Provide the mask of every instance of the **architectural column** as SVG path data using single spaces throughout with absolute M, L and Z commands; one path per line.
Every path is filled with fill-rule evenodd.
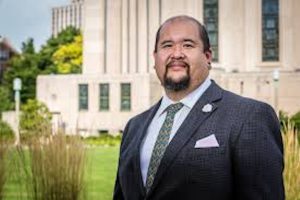
M 300 57 L 294 52 L 298 52 L 299 52 L 300 48 L 296 51 L 296 48 L 298 48 L 300 44 L 299 35 L 298 37 L 299 33 L 295 31 L 295 27 L 299 26 L 299 21 L 296 19 L 300 19 L 295 16 L 296 15 L 300 16 L 298 13 L 299 13 L 299 7 L 294 8 L 296 7 L 294 7 L 297 3 L 298 1 L 298 6 L 300 5 L 298 0 L 279 0 L 279 8 L 280 16 L 282 16 L 280 19 L 279 23 L 280 27 L 279 31 L 280 37 L 280 46 L 279 44 L 280 50 L 279 48 L 281 62 L 282 66 L 282 69 L 289 70 L 293 70 L 294 66 L 295 68 L 295 63 L 294 60 Z M 298 45 L 296 44 L 297 39 L 298 41 Z M 299 27 L 297 31 L 300 31 Z
M 103 74 L 105 71 L 105 57 L 104 59 L 105 53 L 105 12 L 106 14 L 105 8 L 105 4 L 107 0 L 85 0 L 84 12 L 85 16 L 84 15 L 85 22 L 84 20 L 83 38 L 84 36 L 83 45 L 83 74 Z
M 106 56 L 106 65 L 105 63 L 106 69 L 106 73 L 111 75 L 120 74 L 121 70 L 121 63 L 122 57 L 121 53 L 122 43 L 121 17 L 122 9 L 121 4 L 122 6 L 122 0 L 107 0 L 106 23 L 107 24 L 105 32 L 106 36 L 106 44 L 105 48 Z
M 148 24 L 148 18 L 147 20 L 148 15 L 147 0 L 138 0 L 138 7 L 137 11 L 138 17 L 137 16 L 138 34 L 138 49 L 137 53 L 138 61 L 138 72 L 141 73 L 146 73 L 148 72 L 148 68 L 147 57 L 149 53 L 147 52 L 148 50 Z
M 160 0 L 151 0 L 153 1 L 148 0 L 148 10 L 149 16 L 148 21 L 149 19 L 148 28 L 148 39 L 149 37 L 148 44 L 148 58 L 149 72 L 151 73 L 155 73 L 155 71 L 153 67 L 154 65 L 153 53 L 154 49 L 155 42 L 156 32 L 160 25 L 160 17 L 159 19 L 160 14 L 159 1 L 162 1 Z
M 129 6 L 128 4 L 129 0 L 122 0 L 121 17 L 121 34 L 122 32 L 121 47 L 122 56 L 121 67 L 121 73 L 124 74 L 129 73 L 129 32 Z
M 129 42 L 128 40 L 129 46 L 129 72 L 132 73 L 137 73 L 138 71 L 137 63 L 138 59 L 137 55 L 138 47 L 138 34 L 137 15 L 137 11 L 138 7 L 137 6 L 138 0 L 129 0 L 129 25 L 128 23 L 129 31 Z
M 245 70 L 248 71 L 254 70 L 261 61 L 262 53 L 261 49 L 262 45 L 261 32 L 262 28 L 260 23 L 259 22 L 261 18 L 261 11 L 259 10 L 261 7 L 260 5 L 262 0 L 252 0 L 250 1 L 244 1 L 244 13 L 245 17 L 244 24 L 245 30 L 244 28 L 245 34 L 244 40 L 245 42 Z
M 218 21 L 219 27 L 219 61 L 225 69 L 225 70 L 230 72 L 233 71 L 243 71 L 243 69 L 239 69 L 244 66 L 244 13 L 244 1 L 236 0 L 229 0 L 225 1 L 219 0 L 219 23 Z

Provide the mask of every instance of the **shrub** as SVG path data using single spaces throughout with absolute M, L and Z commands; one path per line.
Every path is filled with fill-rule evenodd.
M 20 119 L 20 126 L 21 130 L 20 132 L 21 140 L 26 140 L 31 139 L 34 137 L 47 136 L 52 133 L 51 132 L 51 118 L 52 118 L 51 114 L 45 104 L 42 103 L 36 100 L 29 99 L 22 107 L 22 113 Z
M 89 137 L 85 139 L 85 143 L 89 144 L 89 145 L 106 146 L 116 146 L 120 144 L 121 140 L 121 134 L 119 134 L 116 136 L 114 136 L 110 134 L 100 134 L 100 136 L 96 137 Z
M 10 141 L 14 139 L 14 133 L 12 129 L 7 123 L 0 120 L 0 142 L 3 141 Z
M 292 121 L 290 122 L 293 122 L 295 127 L 299 132 L 300 130 L 300 111 L 298 112 L 292 116 L 290 120 Z
M 300 199 L 300 192 L 299 188 L 300 184 L 300 149 L 299 142 L 297 139 L 297 131 L 292 124 L 293 123 L 288 123 L 283 126 L 285 126 L 283 134 L 284 151 L 285 155 L 285 160 L 284 179 L 286 195 L 286 199 L 289 200 L 293 200 Z

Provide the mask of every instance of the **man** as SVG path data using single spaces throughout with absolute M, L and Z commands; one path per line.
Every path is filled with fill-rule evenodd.
M 208 78 L 212 56 L 208 37 L 205 29 L 196 19 L 186 16 L 175 16 L 162 24 L 157 33 L 154 54 L 156 72 L 165 90 L 165 94 L 158 103 L 145 112 L 131 119 L 125 128 L 121 146 L 119 164 L 114 193 L 114 200 L 138 200 L 142 199 L 161 200 L 172 200 L 176 199 L 191 200 L 199 199 L 204 200 L 230 200 L 234 199 L 247 200 L 271 200 L 284 199 L 284 191 L 282 175 L 283 169 L 283 150 L 280 129 L 277 117 L 272 108 L 267 104 L 239 96 L 222 89 L 214 82 Z

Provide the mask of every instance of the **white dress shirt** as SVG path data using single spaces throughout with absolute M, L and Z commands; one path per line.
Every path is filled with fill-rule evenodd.
M 168 98 L 165 94 L 162 99 L 161 103 L 147 130 L 147 133 L 142 143 L 140 153 L 140 163 L 142 176 L 144 185 L 145 185 L 147 176 L 148 169 L 153 149 L 158 135 L 161 128 L 166 117 L 166 109 L 169 105 L 177 103 Z M 207 89 L 211 85 L 211 80 L 207 77 L 206 80 L 196 89 L 181 100 L 179 102 L 183 103 L 183 108 L 178 111 L 175 116 L 170 136 L 169 141 L 170 142 L 185 119 L 197 101 Z

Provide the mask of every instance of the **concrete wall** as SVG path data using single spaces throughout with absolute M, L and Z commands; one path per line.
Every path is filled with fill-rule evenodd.
M 100 76 L 94 75 L 71 75 L 39 76 L 37 82 L 37 98 L 41 101 L 46 103 L 52 113 L 59 115 L 60 120 L 64 123 L 68 133 L 76 133 L 76 129 L 82 132 L 88 132 L 96 135 L 99 130 L 107 130 L 113 133 L 123 130 L 126 123 L 132 116 L 142 112 L 153 104 L 154 101 L 157 101 L 160 95 L 154 94 L 151 89 L 158 84 L 148 84 L 152 82 L 150 74 L 145 74 L 143 75 L 134 75 L 122 76 L 118 75 L 112 76 L 104 75 Z M 121 111 L 120 106 L 120 83 L 131 83 L 131 111 Z M 99 111 L 99 83 L 108 83 L 110 87 L 110 107 L 109 111 Z M 89 89 L 89 105 L 88 110 L 79 111 L 78 88 L 78 84 L 88 84 Z M 156 87 L 154 91 L 161 92 Z

